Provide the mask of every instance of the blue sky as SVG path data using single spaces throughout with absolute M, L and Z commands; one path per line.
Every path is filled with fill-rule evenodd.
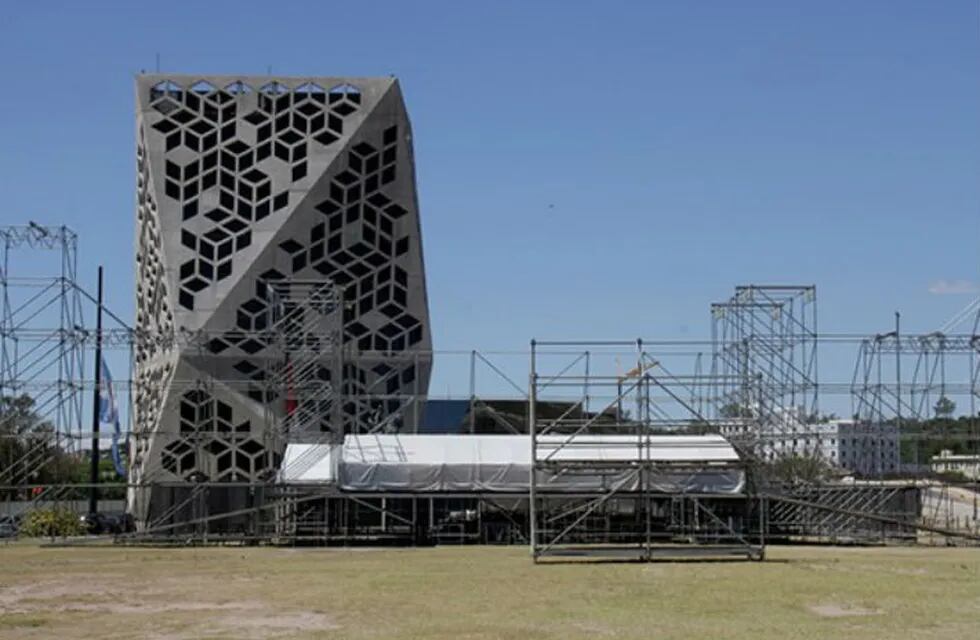
M 94 289 L 95 265 L 105 263 L 109 304 L 125 317 L 133 316 L 134 74 L 155 69 L 157 53 L 163 72 L 310 75 L 398 75 L 413 122 L 431 313 L 436 349 L 522 349 L 530 338 L 706 337 L 710 326 L 708 304 L 727 297 L 735 284 L 753 282 L 815 283 L 819 289 L 821 330 L 868 333 L 886 329 L 899 308 L 908 331 L 931 331 L 971 300 L 980 281 L 980 24 L 976 0 L 770 2 L 729 2 L 19 2 L 0 13 L 1 222 L 67 223 L 81 234 L 81 270 Z

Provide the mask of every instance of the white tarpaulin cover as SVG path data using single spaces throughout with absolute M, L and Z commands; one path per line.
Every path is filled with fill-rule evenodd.
M 335 477 L 340 488 L 347 491 L 498 492 L 528 492 L 530 484 L 531 456 L 530 436 L 524 435 L 347 435 L 336 466 L 324 462 L 322 468 L 331 470 L 319 481 L 331 482 Z M 547 436 L 539 439 L 538 460 L 570 461 L 595 463 L 596 467 L 559 474 L 543 472 L 538 477 L 538 487 L 545 491 L 574 492 L 618 488 L 626 491 L 639 489 L 639 474 L 618 469 L 602 471 L 599 467 L 608 462 L 650 461 L 659 464 L 649 478 L 650 489 L 656 491 L 730 494 L 741 492 L 745 474 L 733 465 L 739 460 L 736 451 L 720 436 L 653 436 L 640 439 L 635 436 L 609 436 L 581 435 L 568 442 L 568 436 Z M 297 465 L 306 471 L 296 481 L 315 481 L 314 472 L 321 465 Z M 337 455 L 327 450 L 324 455 Z M 291 459 L 288 447 L 286 460 Z
M 569 461 L 624 462 L 645 460 L 664 463 L 738 463 L 738 454 L 726 439 L 719 435 L 655 435 L 645 436 L 582 434 L 578 435 L 546 435 L 538 437 L 537 460 Z M 519 436 L 529 445 L 529 436 Z
M 279 474 L 281 481 L 289 483 L 332 483 L 336 481 L 341 446 L 326 444 L 287 444 Z

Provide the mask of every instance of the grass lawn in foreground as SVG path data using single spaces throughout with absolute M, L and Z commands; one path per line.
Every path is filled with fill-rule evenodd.
M 524 547 L 457 547 L 417 549 L 135 548 L 111 547 L 47 548 L 19 543 L 0 547 L 0 638 L 11 640 L 34 638 L 232 639 L 341 638 L 525 639 L 606 638 L 751 638 L 755 640 L 800 638 L 925 639 L 980 639 L 980 549 L 769 547 L 766 562 L 733 562 L 533 565 Z

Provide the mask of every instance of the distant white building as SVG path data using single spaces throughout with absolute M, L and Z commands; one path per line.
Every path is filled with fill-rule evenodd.
M 728 435 L 743 433 L 749 429 L 761 431 L 758 435 L 762 442 L 762 454 L 768 461 L 795 455 L 820 457 L 834 466 L 861 476 L 895 473 L 900 469 L 899 431 L 895 425 L 871 424 L 853 420 L 835 419 L 818 422 L 807 422 L 788 412 L 778 419 L 760 426 L 756 423 L 733 424 L 722 428 L 722 433 Z
M 980 478 L 980 455 L 960 454 L 953 454 L 951 450 L 943 449 L 938 456 L 933 456 L 930 461 L 930 466 L 931 470 L 937 473 L 962 473 L 966 478 L 975 479 Z

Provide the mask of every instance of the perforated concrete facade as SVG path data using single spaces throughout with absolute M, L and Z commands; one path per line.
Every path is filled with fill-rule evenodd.
M 269 381 L 279 363 L 270 334 L 269 283 L 327 280 L 343 288 L 343 341 L 348 354 L 340 375 L 324 363 L 315 375 L 343 393 L 343 412 L 323 415 L 320 431 L 342 435 L 404 410 L 402 396 L 425 395 L 431 360 L 405 355 L 431 349 L 410 126 L 398 82 L 393 78 L 295 78 L 144 75 L 137 77 L 137 327 L 142 336 L 136 355 L 135 432 L 131 481 L 137 484 L 184 481 L 247 482 L 268 479 L 278 466 L 284 442 L 281 426 L 287 400 Z M 130 495 L 137 518 L 145 522 L 169 508 L 145 489 Z

